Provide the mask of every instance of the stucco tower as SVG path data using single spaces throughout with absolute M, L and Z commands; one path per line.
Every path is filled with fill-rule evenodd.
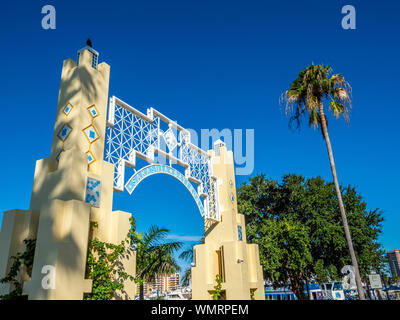
M 195 264 L 192 268 L 192 293 L 193 299 L 211 299 L 216 287 L 216 274 L 222 275 L 222 297 L 228 300 L 246 300 L 251 299 L 264 300 L 265 298 L 262 268 L 260 264 L 258 245 L 246 243 L 246 236 L 244 216 L 238 213 L 237 205 L 233 155 L 232 151 L 228 151 L 224 143 L 219 140 L 214 145 L 214 150 L 210 150 L 213 174 L 217 179 L 219 203 L 221 218 L 220 222 L 205 221 L 205 243 L 194 247 Z
M 85 278 L 86 263 L 90 222 L 95 221 L 99 224 L 93 234 L 102 241 L 118 244 L 126 235 L 129 229 L 130 214 L 125 212 L 112 212 L 114 165 L 103 160 L 110 68 L 105 62 L 98 64 L 98 54 L 92 47 L 85 47 L 78 52 L 77 62 L 71 59 L 65 60 L 63 64 L 51 152 L 49 157 L 37 161 L 29 210 L 13 210 L 5 212 L 0 235 L 0 278 L 4 277 L 9 271 L 11 264 L 10 257 L 24 250 L 23 239 L 37 239 L 32 273 L 31 277 L 22 269 L 23 292 L 28 295 L 28 299 L 82 299 L 85 293 L 91 292 L 92 286 L 91 280 Z M 132 251 L 122 262 L 126 272 L 133 275 L 135 271 L 135 256 Z M 135 293 L 134 283 L 126 281 L 124 292 L 118 292 L 115 298 L 133 298 Z M 4 284 L 0 289 L 0 295 L 8 292 L 14 288 Z M 48 283 L 49 270 L 53 270 L 54 283 Z

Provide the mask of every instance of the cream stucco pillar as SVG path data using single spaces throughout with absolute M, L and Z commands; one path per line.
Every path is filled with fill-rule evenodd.
M 0 234 L 0 277 L 4 276 L 10 268 L 10 256 L 23 250 L 22 240 L 26 238 L 36 238 L 36 246 L 31 279 L 24 279 L 23 290 L 29 299 L 82 299 L 85 293 L 91 292 L 92 282 L 85 276 L 90 221 L 97 221 L 98 227 L 93 234 L 102 241 L 117 244 L 125 237 L 129 229 L 129 212 L 112 212 L 114 165 L 104 161 L 104 141 L 105 137 L 110 67 L 105 62 L 98 64 L 98 53 L 91 48 L 87 47 L 79 51 L 77 63 L 71 59 L 65 60 L 63 64 L 53 137 L 50 157 L 37 161 L 35 170 L 30 207 L 28 211 L 17 210 L 6 213 Z M 135 254 L 131 252 L 122 261 L 127 273 L 135 275 Z M 135 291 L 134 285 L 126 281 L 125 291 L 117 294 L 116 298 L 134 298 Z M 3 286 L 1 290 L 8 293 L 10 289 Z
M 213 150 L 209 152 L 211 156 L 213 174 L 217 179 L 220 212 L 221 216 L 221 222 L 205 221 L 205 244 L 194 246 L 195 265 L 192 269 L 192 293 L 193 299 L 211 299 L 216 285 L 216 275 L 221 274 L 223 279 L 222 288 L 224 292 L 223 297 L 228 300 L 242 300 L 251 299 L 251 295 L 258 300 L 265 300 L 262 269 L 259 260 L 258 245 L 246 243 L 246 235 L 244 218 L 243 214 L 238 214 L 237 207 L 235 178 L 232 152 L 227 150 L 223 142 L 217 141 Z

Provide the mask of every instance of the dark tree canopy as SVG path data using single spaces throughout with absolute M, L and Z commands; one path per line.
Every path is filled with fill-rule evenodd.
M 294 291 L 300 299 L 304 297 L 303 280 L 313 277 L 322 282 L 329 280 L 341 280 L 342 276 L 340 271 L 343 266 L 351 264 L 340 214 L 334 183 L 324 181 L 321 177 L 307 179 L 300 175 L 290 174 L 283 176 L 281 184 L 262 175 L 256 175 L 238 189 L 238 211 L 246 215 L 248 240 L 259 245 L 261 263 L 263 267 L 265 278 L 273 282 L 275 286 L 286 284 L 289 279 Z M 367 205 L 353 186 L 342 188 L 343 199 L 353 240 L 354 246 L 362 276 L 373 270 L 383 270 L 384 254 L 378 241 L 378 237 L 382 230 L 383 217 L 381 210 L 367 210 Z

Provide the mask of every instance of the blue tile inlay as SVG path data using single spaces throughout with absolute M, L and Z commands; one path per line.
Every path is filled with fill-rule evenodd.
M 100 206 L 100 201 L 101 183 L 100 181 L 89 177 L 87 179 L 86 192 L 85 201 L 93 206 L 98 207 Z
M 238 225 L 237 227 L 238 233 L 238 240 L 241 241 L 243 240 L 242 230 L 242 226 Z

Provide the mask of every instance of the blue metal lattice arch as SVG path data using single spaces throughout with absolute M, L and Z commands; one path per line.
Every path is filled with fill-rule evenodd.
M 123 192 L 126 186 L 130 186 L 132 192 L 137 183 L 141 181 L 140 177 L 157 173 L 169 174 L 182 182 L 191 193 L 204 219 L 220 221 L 217 180 L 212 174 L 211 155 L 191 143 L 191 136 L 189 131 L 156 110 L 152 108 L 147 109 L 147 114 L 142 113 L 113 95 L 110 99 L 108 111 L 104 150 L 104 160 L 115 165 L 114 174 L 114 191 Z M 156 167 L 148 166 L 137 171 L 125 186 L 125 166 L 137 168 L 136 161 L 137 156 L 151 165 L 160 164 Z M 155 155 L 169 162 L 169 166 L 163 165 L 155 161 Z M 184 175 L 172 167 L 173 163 L 184 169 Z M 191 182 L 198 185 L 192 187 Z
M 171 176 L 175 178 L 183 184 L 191 194 L 196 203 L 202 217 L 204 217 L 205 213 L 204 207 L 202 202 L 198 194 L 192 185 L 189 181 L 183 174 L 174 168 L 166 165 L 156 164 L 152 164 L 142 168 L 135 173 L 128 181 L 125 185 L 125 189 L 131 194 L 139 184 L 142 181 L 148 177 L 157 174 L 166 174 Z

